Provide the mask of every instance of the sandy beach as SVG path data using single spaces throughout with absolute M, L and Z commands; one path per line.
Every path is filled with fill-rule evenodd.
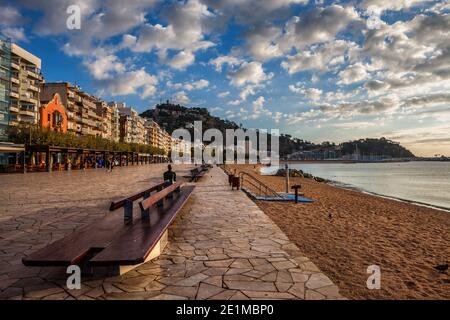
M 302 191 L 306 197 L 313 199 L 315 203 L 286 203 L 262 201 L 255 202 L 318 267 L 340 288 L 342 294 L 350 299 L 450 299 L 450 272 L 442 273 L 432 268 L 437 265 L 450 262 L 450 213 L 426 207 L 379 197 L 357 191 L 349 190 L 303 178 L 291 178 L 291 184 L 302 184 Z M 265 183 L 277 191 L 284 191 L 284 177 L 260 176 L 258 168 L 251 165 L 228 166 L 239 171 L 246 171 L 255 175 Z M 378 265 L 381 269 L 381 290 L 366 289 L 367 269 L 368 265 Z

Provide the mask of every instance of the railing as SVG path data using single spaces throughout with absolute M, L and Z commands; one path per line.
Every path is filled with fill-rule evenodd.
M 238 176 L 240 180 L 240 184 L 241 188 L 245 188 L 246 190 L 251 192 L 255 195 L 260 197 L 264 197 L 284 199 L 284 197 L 277 192 L 272 189 L 261 181 L 252 175 L 246 172 L 238 172 Z

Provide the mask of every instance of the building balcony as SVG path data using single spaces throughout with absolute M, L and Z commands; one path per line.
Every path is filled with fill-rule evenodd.
M 33 104 L 36 105 L 38 104 L 38 101 L 35 99 L 31 97 L 29 97 L 25 95 L 21 95 L 20 98 L 20 100 L 22 100 Z
M 23 110 L 21 109 L 19 113 L 20 113 L 21 116 L 25 116 L 32 117 L 34 118 L 36 114 L 35 113 L 34 111 L 27 110 Z
M 14 98 L 19 99 L 20 96 L 18 92 L 10 91 L 10 97 Z
M 20 65 L 19 64 L 15 62 L 11 62 L 11 67 L 17 70 L 20 70 Z
M 17 77 L 11 76 L 11 82 L 18 85 L 20 84 L 20 81 Z
M 9 111 L 13 113 L 18 113 L 19 111 L 19 107 L 16 105 L 10 105 Z
M 94 104 L 92 101 L 85 99 L 84 98 L 82 102 L 84 107 L 89 109 L 93 109 L 96 108 L 95 102 Z
M 41 76 L 37 73 L 29 70 L 26 71 L 28 72 L 26 72 L 28 76 L 34 79 L 41 80 Z
M 39 88 L 35 86 L 30 84 L 28 87 L 28 89 L 32 91 L 39 92 Z

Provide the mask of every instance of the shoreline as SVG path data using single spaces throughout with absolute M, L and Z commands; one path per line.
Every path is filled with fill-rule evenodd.
M 381 194 L 376 192 L 366 190 L 362 188 L 343 182 L 320 177 L 318 176 L 314 176 L 310 173 L 304 172 L 310 174 L 314 178 L 318 178 L 323 179 L 325 183 L 334 187 L 341 188 L 347 190 L 355 191 L 382 198 L 403 202 L 414 205 L 425 207 L 442 211 L 450 213 L 450 207 L 447 207 L 428 203 L 417 201 L 407 199 L 403 198 L 386 195 Z M 261 173 L 260 169 L 266 166 L 258 166 L 258 174 L 262 176 L 275 176 L 274 174 L 266 173 Z M 282 169 L 281 165 L 277 166 L 272 167 L 278 167 Z
M 305 197 L 313 199 L 314 203 L 273 202 L 256 200 L 257 205 L 268 215 L 299 248 L 308 257 L 341 289 L 342 294 L 350 299 L 450 299 L 450 274 L 437 272 L 434 266 L 450 261 L 450 217 L 448 211 L 366 192 L 358 189 L 344 187 L 300 177 L 291 177 L 291 184 L 301 184 Z M 284 177 L 260 175 L 259 170 L 261 166 L 245 165 L 236 165 L 231 168 L 251 173 L 274 190 L 284 192 Z M 382 271 L 382 286 L 380 290 L 367 290 L 366 283 L 368 275 L 366 271 L 369 265 L 379 265 Z
M 365 190 L 352 185 L 347 184 L 337 181 L 326 179 L 324 179 L 326 184 L 330 185 L 334 187 L 352 191 L 355 191 L 381 198 L 388 199 L 414 205 L 442 211 L 450 213 L 450 208 L 435 205 L 406 199 L 390 196 L 384 195 L 377 193 Z

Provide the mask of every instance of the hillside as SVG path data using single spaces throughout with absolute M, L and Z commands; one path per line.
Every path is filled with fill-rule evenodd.
M 147 110 L 140 114 L 141 117 L 152 119 L 170 133 L 179 128 L 185 128 L 190 131 L 193 138 L 193 130 L 192 126 L 194 121 L 202 121 L 202 129 L 205 131 L 211 128 L 215 128 L 221 131 L 225 137 L 226 129 L 235 129 L 240 128 L 245 129 L 241 125 L 229 120 L 225 120 L 211 115 L 206 108 L 189 108 L 179 105 L 172 104 L 168 102 L 156 105 L 154 109 Z M 380 154 L 395 157 L 415 157 L 412 153 L 399 144 L 384 138 L 378 139 L 363 139 L 347 142 L 337 145 L 333 143 L 327 142 L 320 144 L 315 144 L 308 141 L 293 137 L 287 134 L 281 134 L 279 139 L 280 145 L 280 158 L 297 151 L 304 150 L 331 150 L 340 149 L 343 155 L 348 154 L 353 154 L 357 146 L 360 152 L 367 155 L 374 154 Z M 270 136 L 267 141 L 270 145 Z

